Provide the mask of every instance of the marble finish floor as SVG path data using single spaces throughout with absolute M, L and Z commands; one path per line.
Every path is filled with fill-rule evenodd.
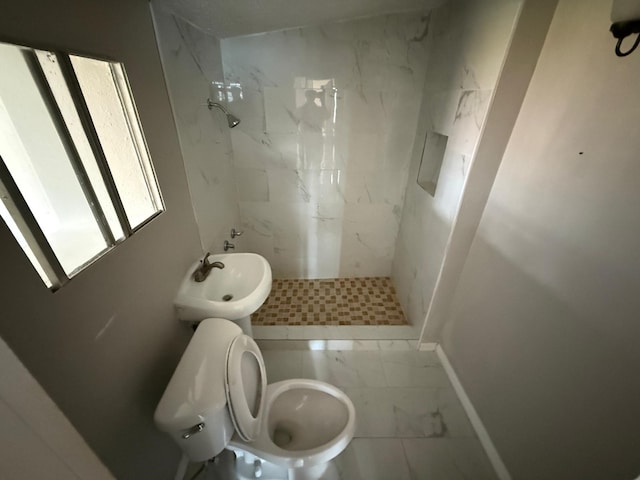
M 352 400 L 356 409 L 357 425 L 355 437 L 345 451 L 334 460 L 343 480 L 401 480 L 405 479 L 454 480 L 496 480 L 496 476 L 435 352 L 415 350 L 414 342 L 403 340 L 381 340 L 354 343 L 351 350 L 306 350 L 303 342 L 291 342 L 288 349 L 286 343 L 261 344 L 269 383 L 291 378 L 313 378 L 331 383 L 343 389 Z M 197 480 L 233 479 L 233 465 L 228 462 L 210 466 Z M 197 469 L 192 464 L 185 479 Z
M 252 316 L 252 324 L 262 326 L 361 326 L 408 325 L 393 286 L 389 277 L 363 277 L 358 278 L 308 279 L 274 279 L 271 292 L 266 302 Z

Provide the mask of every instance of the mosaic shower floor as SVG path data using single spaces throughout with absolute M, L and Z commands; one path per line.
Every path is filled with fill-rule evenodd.
M 389 277 L 365 277 L 358 278 L 316 279 L 274 279 L 270 296 L 260 309 L 252 315 L 252 324 L 261 326 L 276 325 L 332 325 L 337 326 L 368 325 L 374 326 L 387 325 L 408 325 Z

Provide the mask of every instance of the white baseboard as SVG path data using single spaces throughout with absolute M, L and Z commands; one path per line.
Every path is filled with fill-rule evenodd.
M 503 462 L 488 433 L 465 391 L 446 354 L 438 343 L 435 350 L 446 373 L 457 395 L 460 400 L 467 415 L 494 469 L 499 480 L 512 480 L 512 478 Z M 420 349 L 422 350 L 422 344 Z

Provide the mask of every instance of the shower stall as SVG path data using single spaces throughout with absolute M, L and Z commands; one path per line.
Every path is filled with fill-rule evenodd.
M 152 1 L 158 41 L 180 139 L 195 213 L 204 250 L 220 251 L 232 227 L 245 232 L 235 243 L 238 250 L 259 253 L 270 262 L 274 276 L 273 293 L 253 321 L 260 325 L 414 325 L 416 338 L 429 304 L 465 180 L 521 2 L 508 0 L 450 1 L 434 9 L 218 39 L 198 18 L 184 18 L 168 0 Z M 225 126 L 213 109 L 221 109 L 228 119 Z

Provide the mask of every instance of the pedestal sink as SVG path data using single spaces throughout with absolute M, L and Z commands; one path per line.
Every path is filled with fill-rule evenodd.
M 180 320 L 191 322 L 198 322 L 206 318 L 223 318 L 236 322 L 247 335 L 251 335 L 250 315 L 256 311 L 264 302 L 270 293 L 272 282 L 272 275 L 270 265 L 264 257 L 251 253 L 233 253 L 225 254 L 209 255 L 209 263 L 220 262 L 225 265 L 223 269 L 214 268 L 203 282 L 196 282 L 193 278 L 193 273 L 201 263 L 196 261 L 186 273 L 174 302 Z

